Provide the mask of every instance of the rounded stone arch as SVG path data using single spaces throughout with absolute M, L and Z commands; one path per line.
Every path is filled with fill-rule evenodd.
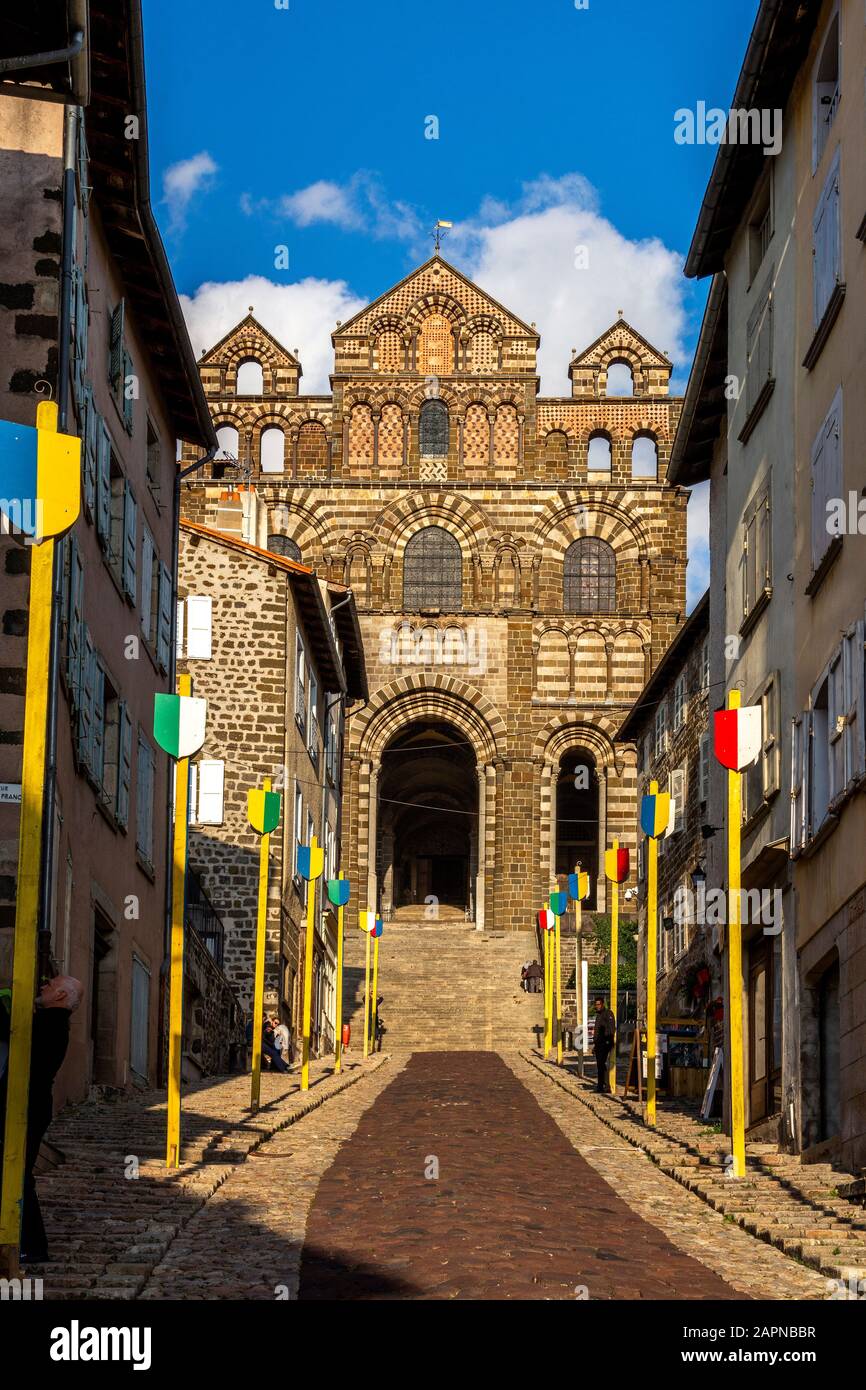
M 642 395 L 644 384 L 644 363 L 640 353 L 629 347 L 617 346 L 610 348 L 599 356 L 596 381 L 597 394 L 613 400 L 628 399 L 630 397 L 607 397 L 606 393 L 608 373 L 611 366 L 618 364 L 624 364 L 630 369 L 632 381 L 632 396 Z
M 471 336 L 478 331 L 484 331 L 501 340 L 504 335 L 504 330 L 500 317 L 489 313 L 479 313 L 467 318 L 464 322 L 462 332 Z
M 253 333 L 233 342 L 221 358 L 221 364 L 225 369 L 226 390 L 236 394 L 238 369 L 244 361 L 256 361 L 262 367 L 263 381 L 263 394 L 269 394 L 274 373 L 278 367 L 287 365 L 286 361 L 279 355 L 265 337 Z
M 485 765 L 504 755 L 507 745 L 507 727 L 497 708 L 479 689 L 450 675 L 431 672 L 400 677 L 372 694 L 368 705 L 350 721 L 350 749 L 363 760 L 378 764 L 383 751 L 394 735 L 409 723 L 422 720 L 447 722 L 464 734 L 474 750 L 479 765 Z
M 285 534 L 297 544 L 305 558 L 305 563 L 313 563 L 330 554 L 337 553 L 338 529 L 333 512 L 325 509 L 316 491 L 311 489 L 300 493 L 293 493 L 290 503 L 281 501 L 270 509 L 269 527 L 277 533 Z M 283 525 L 271 526 L 273 521 L 282 521 Z
M 403 403 L 404 410 L 410 413 L 418 413 L 427 400 L 440 400 L 448 407 L 449 415 L 456 414 L 461 408 L 460 398 L 454 389 L 440 381 L 436 394 L 431 396 L 428 387 L 422 382 L 404 394 Z
M 466 311 L 456 298 L 445 290 L 434 290 L 418 298 L 407 310 L 404 316 L 406 330 L 411 337 L 416 337 L 425 318 L 432 313 L 437 313 L 449 320 L 453 331 L 464 326 L 466 319 Z
M 533 748 L 533 757 L 556 768 L 565 754 L 578 747 L 585 747 L 594 755 L 598 769 L 613 769 L 619 776 L 620 768 L 617 758 L 617 750 L 611 737 L 597 722 L 592 723 L 575 720 L 573 715 L 564 713 L 553 716 L 537 734 Z
M 650 550 L 649 541 L 642 521 L 608 500 L 595 500 L 590 504 L 575 499 L 564 503 L 559 499 L 554 499 L 547 505 L 534 530 L 532 541 L 537 553 L 546 553 L 560 563 L 571 543 L 582 536 L 592 536 L 606 541 L 613 547 L 618 563 L 648 558 Z
M 489 546 L 492 534 L 488 518 L 477 505 L 465 497 L 454 494 L 443 493 L 432 499 L 423 494 L 413 494 L 405 496 L 379 513 L 373 523 L 372 529 L 377 540 L 396 558 L 401 557 L 407 542 L 414 533 L 429 525 L 439 525 L 450 531 L 459 542 L 464 553 L 479 561 L 483 550 Z
M 371 384 L 367 385 L 354 385 L 346 391 L 343 398 L 343 414 L 347 417 L 356 405 L 366 405 L 376 409 L 377 398 L 381 389 Z

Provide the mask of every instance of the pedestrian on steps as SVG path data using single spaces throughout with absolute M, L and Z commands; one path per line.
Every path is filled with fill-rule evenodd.
M 532 961 L 527 970 L 527 980 L 529 992 L 537 993 L 541 992 L 543 975 L 542 967 L 537 959 Z
M 612 1011 L 606 1007 L 602 995 L 596 995 L 594 1002 L 595 1013 L 593 1047 L 597 1069 L 597 1090 L 601 1093 L 611 1093 L 608 1076 L 608 1060 L 611 1050 L 615 1047 L 616 1033 L 616 1020 Z

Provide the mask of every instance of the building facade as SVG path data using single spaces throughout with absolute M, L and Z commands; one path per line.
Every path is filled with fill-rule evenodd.
M 261 542 L 350 587 L 357 603 L 370 687 L 370 701 L 349 718 L 343 837 L 356 908 L 376 903 L 388 919 L 435 914 L 498 929 L 527 928 L 553 877 L 582 862 L 592 877 L 591 907 L 606 906 L 601 852 L 613 834 L 634 849 L 634 751 L 613 744 L 621 720 L 685 618 L 685 491 L 669 486 L 666 467 L 681 403 L 668 395 L 671 364 L 622 318 L 570 363 L 571 396 L 540 398 L 536 368 L 538 334 L 437 255 L 333 333 L 332 395 L 300 394 L 301 363 L 249 315 L 200 359 L 201 377 L 225 455 L 184 493 L 184 515 L 213 526 L 227 480 L 252 480 L 258 512 L 248 522 Z
M 271 838 L 265 962 L 265 1008 L 279 1014 L 296 1036 L 301 1017 L 306 893 L 315 890 L 313 1047 L 332 1048 L 335 1022 L 336 922 L 321 881 L 310 891 L 297 872 L 297 847 L 316 835 L 325 855 L 324 878 L 335 877 L 339 869 L 345 720 L 352 703 L 367 695 L 354 599 L 342 586 L 319 581 L 309 568 L 242 539 L 253 498 L 228 491 L 221 499 L 220 532 L 183 520 L 181 526 L 177 647 L 179 668 L 191 675 L 194 693 L 209 701 L 206 743 L 191 762 L 189 865 L 203 920 L 212 922 L 213 946 L 245 1012 L 252 1012 L 260 839 L 248 823 L 247 793 L 268 778 L 283 798 L 282 822 Z
M 710 629 L 719 706 L 727 689 L 739 686 L 743 702 L 762 705 L 762 754 L 744 779 L 743 884 L 780 894 L 783 925 L 747 924 L 744 969 L 748 1122 L 768 1121 L 783 1140 L 809 1157 L 831 1156 L 847 1168 L 862 1166 L 866 1149 L 866 1015 L 863 992 L 866 964 L 866 898 L 860 846 L 864 843 L 864 582 L 857 500 L 863 483 L 861 401 L 866 334 L 848 299 L 862 291 L 866 188 L 862 167 L 864 31 L 862 11 L 854 2 L 800 4 L 762 3 L 733 105 L 783 110 L 785 139 L 775 158 L 748 147 L 721 147 L 686 267 L 689 274 L 715 277 L 671 465 L 671 477 L 684 484 L 710 477 L 713 527 Z M 725 825 L 723 777 L 713 775 L 710 806 L 712 824 Z M 711 843 L 710 880 L 725 883 L 721 844 Z
M 82 515 L 58 548 L 59 659 L 56 793 L 46 915 L 55 966 L 81 979 L 86 1003 L 72 1019 L 70 1049 L 56 1088 L 57 1101 L 82 1098 L 91 1086 L 153 1085 L 157 1080 L 160 979 L 165 943 L 168 764 L 152 737 L 154 693 L 172 689 L 173 540 L 176 440 L 183 436 L 198 453 L 216 441 L 162 246 L 149 208 L 143 62 L 137 3 L 90 15 L 80 90 L 38 86 L 0 95 L 0 164 L 5 282 L 0 302 L 0 417 L 33 425 L 38 401 L 49 393 L 58 403 L 61 429 L 82 438 Z M 29 583 L 29 549 L 9 534 L 0 539 L 0 781 L 14 790 L 0 809 L 0 930 L 14 930 L 18 827 L 14 788 L 20 785 Z M 32 16 L 34 52 L 58 47 Z M 138 139 L 126 139 L 123 112 L 136 112 Z
M 671 796 L 676 808 L 670 832 L 658 840 L 657 1017 L 662 1018 L 696 1016 L 703 1022 L 720 990 L 719 958 L 721 935 L 705 918 L 707 821 L 710 751 L 708 721 L 709 689 L 709 593 L 703 596 L 665 654 L 618 732 L 617 740 L 638 746 L 638 824 L 640 798 L 649 792 L 651 781 Z M 647 884 L 647 840 L 638 830 L 638 974 L 641 1015 L 645 1019 Z

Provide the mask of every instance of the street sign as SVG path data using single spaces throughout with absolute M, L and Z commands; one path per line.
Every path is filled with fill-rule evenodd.
M 0 804 L 20 804 L 22 799 L 22 788 L 21 784 L 6 783 L 0 783 Z
M 719 763 L 728 770 L 741 771 L 758 759 L 762 745 L 762 714 L 760 705 L 719 710 L 714 713 L 714 752 Z
M 177 760 L 189 757 L 201 748 L 205 740 L 207 708 L 207 700 L 190 696 L 157 693 L 154 698 L 154 738 L 162 749 Z

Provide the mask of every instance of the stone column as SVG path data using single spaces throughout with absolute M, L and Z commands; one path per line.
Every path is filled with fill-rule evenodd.
M 644 667 L 644 684 L 648 681 L 652 673 L 652 643 L 643 643 Z
M 522 415 L 518 415 L 518 459 L 517 463 L 518 469 L 522 474 L 524 459 L 524 443 L 525 417 Z
M 293 479 L 297 478 L 298 472 L 298 453 L 299 433 L 299 429 L 293 429 L 290 434 L 291 450 L 291 475 Z
M 576 703 L 576 663 L 577 643 L 576 639 L 570 638 L 568 642 L 569 670 L 569 692 L 568 699 L 569 703 Z
M 613 699 L 613 658 L 614 646 L 612 642 L 605 642 L 606 668 L 606 699 Z
M 476 930 L 480 931 L 484 929 L 486 855 L 485 851 L 486 819 L 487 768 L 479 763 L 476 767 L 476 774 L 478 785 L 478 808 L 476 842 L 475 903 L 475 916 Z
M 489 431 L 489 442 L 488 465 L 492 474 L 495 465 L 494 460 L 495 456 L 494 445 L 495 411 L 488 411 Z
M 372 468 L 373 474 L 375 477 L 378 467 L 379 431 L 379 425 L 381 414 L 379 410 L 371 410 L 372 432 Z
M 458 471 L 460 476 L 463 477 L 464 463 L 464 416 L 461 414 L 456 417 L 458 448 Z

